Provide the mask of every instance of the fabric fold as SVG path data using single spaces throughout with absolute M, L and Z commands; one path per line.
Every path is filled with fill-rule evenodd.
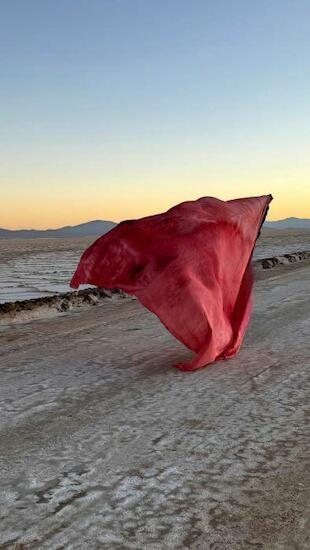
M 71 286 L 76 289 L 81 284 L 90 284 L 105 288 L 117 288 L 137 297 L 144 306 L 154 313 L 175 337 L 196 354 L 190 362 L 184 365 L 176 365 L 183 370 L 195 370 L 217 360 L 233 356 L 240 348 L 251 315 L 251 299 L 253 280 L 251 266 L 251 259 L 256 240 L 273 196 L 267 195 L 224 201 L 209 196 L 182 203 L 161 214 L 123 222 L 95 241 L 83 254 L 71 281 Z

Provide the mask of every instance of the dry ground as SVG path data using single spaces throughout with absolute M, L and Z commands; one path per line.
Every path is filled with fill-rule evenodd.
M 243 348 L 237 357 L 193 373 L 183 373 L 171 368 L 171 364 L 184 361 L 190 355 L 160 324 L 156 318 L 132 300 L 107 301 L 103 305 L 49 319 L 11 326 L 0 331 L 1 390 L 0 471 L 2 492 L 0 499 L 0 548 L 33 549 L 184 549 L 306 549 L 310 547 L 309 389 L 310 369 L 310 263 L 298 267 L 276 268 L 257 281 L 255 311 Z

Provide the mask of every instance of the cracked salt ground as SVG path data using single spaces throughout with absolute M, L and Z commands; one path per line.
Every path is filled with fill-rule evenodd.
M 280 550 L 310 548 L 309 501 L 309 395 L 310 269 L 308 265 L 283 267 L 264 273 L 256 285 L 254 314 L 243 348 L 237 357 L 187 375 L 170 368 L 170 364 L 189 358 L 186 349 L 169 335 L 154 316 L 132 301 L 112 302 L 56 318 L 9 327 L 0 334 L 1 387 L 0 392 L 1 417 L 0 438 L 1 517 L 0 548 L 47 549 L 191 549 L 246 550 L 250 548 Z

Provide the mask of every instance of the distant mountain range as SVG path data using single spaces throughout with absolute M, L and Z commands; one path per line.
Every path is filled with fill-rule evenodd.
M 9 238 L 47 238 L 70 237 L 94 237 L 99 236 L 107 232 L 114 227 L 117 223 L 110 221 L 95 220 L 74 226 L 67 226 L 55 229 L 39 230 L 32 229 L 28 230 L 14 230 L 0 229 L 0 237 Z
M 55 229 L 39 230 L 32 229 L 28 230 L 14 230 L 0 229 L 0 238 L 46 238 L 69 237 L 97 237 L 107 232 L 117 224 L 111 221 L 96 220 L 73 226 L 67 226 Z M 264 227 L 278 229 L 310 229 L 310 219 L 304 219 L 293 217 L 292 217 L 276 221 L 267 221 L 264 223 Z
M 264 223 L 264 227 L 272 228 L 277 229 L 310 229 L 310 219 L 308 218 L 302 218 L 290 217 L 281 220 L 275 221 L 267 221 Z

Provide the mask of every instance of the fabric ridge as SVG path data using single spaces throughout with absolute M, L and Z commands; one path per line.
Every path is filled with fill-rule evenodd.
M 183 202 L 164 213 L 135 220 L 124 221 L 94 242 L 83 254 L 71 281 L 71 286 L 76 289 L 81 284 L 90 284 L 105 288 L 117 288 L 137 297 L 142 304 L 156 315 L 170 332 L 196 354 L 189 363 L 176 366 L 182 370 L 195 370 L 220 359 L 225 359 L 236 354 L 241 345 L 251 314 L 253 281 L 251 259 L 256 240 L 272 199 L 270 195 L 224 201 L 211 197 L 204 197 L 194 201 Z

